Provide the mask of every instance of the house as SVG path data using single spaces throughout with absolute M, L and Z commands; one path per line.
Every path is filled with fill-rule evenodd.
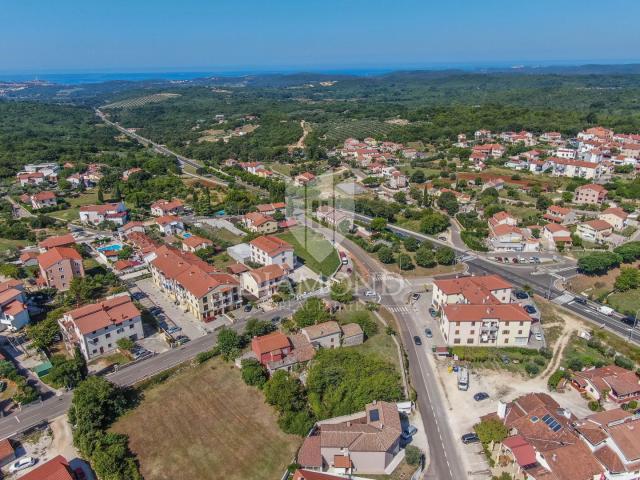
M 310 184 L 316 177 L 315 175 L 309 172 L 305 172 L 298 175 L 294 178 L 294 184 L 297 186 L 305 186 Z
M 272 295 L 278 291 L 280 284 L 288 282 L 288 269 L 285 265 L 273 264 L 268 265 L 249 271 L 242 273 L 240 277 L 240 282 L 242 289 L 248 293 L 249 295 L 257 300 L 266 300 L 270 299 Z
M 142 168 L 136 167 L 135 167 L 124 171 L 122 175 L 122 180 L 124 181 L 128 181 L 128 180 L 133 174 L 143 172 Z
M 324 222 L 333 227 L 333 226 L 337 227 L 343 224 L 349 230 L 353 229 L 353 215 L 329 206 L 323 205 L 318 208 L 315 214 L 317 219 Z
M 275 219 L 269 216 L 256 212 L 250 212 L 243 216 L 242 221 L 243 225 L 251 232 L 264 234 L 275 233 L 278 229 L 278 225 Z
M 448 345 L 484 346 L 521 346 L 528 344 L 532 319 L 520 305 L 514 304 L 497 304 L 491 305 L 469 304 L 443 305 L 439 325 L 445 341 Z
M 506 304 L 511 302 L 511 297 L 513 286 L 498 275 L 487 275 L 481 276 L 462 277 L 453 279 L 438 279 L 433 282 L 433 289 L 432 304 L 434 309 L 439 310 L 445 305 L 460 304 L 476 304 L 483 305 Z
M 257 173 L 257 171 L 264 168 L 264 165 L 260 162 L 242 162 L 238 164 L 240 167 L 250 173 L 255 174 Z
M 495 226 L 490 226 L 490 234 L 487 242 L 491 250 L 495 252 L 532 252 L 539 251 L 540 247 L 540 241 L 533 237 L 530 229 L 523 229 L 507 224 L 499 224 Z
M 250 260 L 255 263 L 263 265 L 269 265 L 273 264 L 286 265 L 288 269 L 293 269 L 294 265 L 294 250 L 293 246 L 276 236 L 261 236 L 249 242 L 251 250 L 251 255 Z
M 321 472 L 331 470 L 349 475 L 384 474 L 386 469 L 392 464 L 400 452 L 400 440 L 402 429 L 398 408 L 394 403 L 375 401 L 365 406 L 365 411 L 348 416 L 330 419 L 318 422 L 310 435 L 306 437 L 298 453 L 297 462 L 302 468 Z
M 141 314 L 128 294 L 121 294 L 108 299 L 72 310 L 64 314 L 62 318 L 58 320 L 64 338 L 70 350 L 78 346 L 84 357 L 89 360 L 101 355 L 112 352 L 118 349 L 117 341 L 124 338 L 134 341 L 144 338 Z
M 269 362 L 281 360 L 289 354 L 292 350 L 292 348 L 288 337 L 279 331 L 277 331 L 258 337 L 253 337 L 251 343 L 251 347 L 259 362 L 266 366 Z
M 20 254 L 19 260 L 20 264 L 24 267 L 28 267 L 35 266 L 38 264 L 37 258 L 41 252 L 37 251 L 29 250 L 27 251 L 22 251 L 21 256 Z
M 137 221 L 131 221 L 120 227 L 118 229 L 121 239 L 126 239 L 130 234 L 135 232 L 143 234 L 147 233 L 146 232 L 146 228 L 143 222 Z
M 26 303 L 26 298 L 24 292 L 24 286 L 22 282 L 12 279 L 0 283 L 0 324 L 4 325 L 13 331 L 19 330 L 25 326 L 30 322 L 30 318 Z
M 342 333 L 340 326 L 336 321 L 328 321 L 300 329 L 302 333 L 314 347 L 331 348 L 336 348 L 340 346 L 340 341 Z
M 187 238 L 183 238 L 182 243 L 182 249 L 185 251 L 194 253 L 199 250 L 213 246 L 213 242 L 210 240 L 196 235 L 190 234 Z
M 544 219 L 550 222 L 559 224 L 564 225 L 568 225 L 572 224 L 576 222 L 576 216 L 575 212 L 571 209 L 566 207 L 562 207 L 557 205 L 550 205 L 543 217 Z
M 122 202 L 99 205 L 88 205 L 80 207 L 79 215 L 81 223 L 87 223 L 97 225 L 106 221 L 112 222 L 120 226 L 124 225 L 127 221 L 127 212 L 123 202 Z
M 544 132 L 544 133 L 540 135 L 540 140 L 544 142 L 555 143 L 562 141 L 562 136 L 560 132 Z
M 70 233 L 63 235 L 50 237 L 38 243 L 41 252 L 44 252 L 52 248 L 57 247 L 71 247 L 75 245 L 76 241 L 72 234 Z
M 493 228 L 499 225 L 503 225 L 516 226 L 517 224 L 517 219 L 505 211 L 501 211 L 494 214 L 488 221 L 489 229 Z
M 594 368 L 574 373 L 571 381 L 573 386 L 582 393 L 585 393 L 596 400 L 601 400 L 605 394 L 604 400 L 610 400 L 617 403 L 621 403 L 640 398 L 640 382 L 635 372 L 613 365 L 609 365 L 598 368 Z
M 406 175 L 399 171 L 394 171 L 391 175 L 389 179 L 389 184 L 390 188 L 397 189 L 405 188 L 408 184 L 408 180 Z
M 573 178 L 581 178 L 594 180 L 600 177 L 602 173 L 602 167 L 600 164 L 586 161 L 565 159 L 566 158 L 553 157 L 546 159 L 552 166 L 552 175 Z
M 62 291 L 68 290 L 73 279 L 77 277 L 84 277 L 85 274 L 81 255 L 73 248 L 67 247 L 53 247 L 38 257 L 38 263 L 40 271 L 40 277 L 47 286 Z
M 598 219 L 605 221 L 611 225 L 614 230 L 620 231 L 624 229 L 626 225 L 628 214 L 621 208 L 608 208 L 598 214 Z
M 76 480 L 76 476 L 72 473 L 68 461 L 61 455 L 59 455 L 46 462 L 41 464 L 20 477 L 23 480 Z
M 3 467 L 16 459 L 15 450 L 11 440 L 7 438 L 1 441 L 0 442 L 0 467 Z
M 252 249 L 250 245 L 246 243 L 240 243 L 227 248 L 227 254 L 233 259 L 237 262 L 243 264 L 249 261 L 251 261 Z
M 20 186 L 33 185 L 38 185 L 42 184 L 45 180 L 45 175 L 41 172 L 30 172 L 32 173 L 26 172 L 28 173 L 18 173 L 16 177 L 18 182 Z
M 157 218 L 155 222 L 159 229 L 162 234 L 167 235 L 175 235 L 181 233 L 185 231 L 185 227 L 183 222 L 180 217 L 171 215 L 163 216 Z
M 594 243 L 603 243 L 613 232 L 613 226 L 604 220 L 597 219 L 582 223 L 577 225 L 576 234 L 584 240 Z
M 572 244 L 571 231 L 567 227 L 554 223 L 549 223 L 542 228 L 542 238 L 547 242 L 549 249 L 556 250 L 559 245 L 569 246 Z
M 277 203 L 262 204 L 256 205 L 257 211 L 261 214 L 270 216 L 276 214 L 277 212 L 282 213 L 286 210 L 286 204 L 283 202 L 275 202 Z
M 574 203 L 583 204 L 602 204 L 606 200 L 608 191 L 603 186 L 596 184 L 588 184 L 576 188 L 574 195 Z
M 163 200 L 159 200 L 153 203 L 150 208 L 151 212 L 151 215 L 159 217 L 163 216 L 176 215 L 183 213 L 184 209 L 184 203 L 178 199 L 174 199 L 170 201 Z
M 216 316 L 239 307 L 241 303 L 239 282 L 230 274 L 217 271 L 214 267 L 193 254 L 164 245 L 155 250 L 155 257 L 149 264 L 154 284 L 183 310 L 190 313 L 199 320 L 206 322 L 214 321 Z
M 359 324 L 355 323 L 350 323 L 348 324 L 341 325 L 342 335 L 342 346 L 353 346 L 362 344 L 364 341 L 364 333 L 362 329 Z
M 34 210 L 37 210 L 45 208 L 54 207 L 57 205 L 57 199 L 55 193 L 50 191 L 42 191 L 31 196 L 30 199 L 31 205 Z
M 554 153 L 555 157 L 564 159 L 573 160 L 575 159 L 577 155 L 577 151 L 575 149 L 565 148 L 558 148 Z
M 511 435 L 500 445 L 502 455 L 507 455 L 513 460 L 514 478 L 525 478 L 529 480 L 593 480 L 612 477 L 601 476 L 605 470 L 584 442 L 580 440 L 572 425 L 577 419 L 570 411 L 562 408 L 552 397 L 545 393 L 531 393 L 519 397 L 509 403 L 499 402 L 498 412 L 482 417 L 497 419 L 505 425 Z
M 473 152 L 481 153 L 492 157 L 497 159 L 503 156 L 506 151 L 505 147 L 501 145 L 496 143 L 497 144 L 486 144 L 476 145 L 472 148 Z

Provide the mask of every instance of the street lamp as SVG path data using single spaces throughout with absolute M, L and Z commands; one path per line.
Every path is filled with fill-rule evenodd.
M 633 326 L 631 328 L 629 332 L 629 342 L 632 342 L 633 340 L 633 332 L 637 326 L 638 320 L 638 313 L 640 313 L 640 309 L 638 309 L 635 314 Z

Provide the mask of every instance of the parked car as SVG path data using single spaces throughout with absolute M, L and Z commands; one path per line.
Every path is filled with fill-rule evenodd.
M 446 241 L 448 240 L 447 237 L 443 236 L 439 236 L 438 239 L 438 240 L 442 241 Z
M 76 475 L 77 480 L 86 480 L 87 477 L 84 471 L 81 467 L 78 467 L 74 469 L 75 477 Z
M 420 294 L 418 293 L 414 293 L 413 295 L 412 293 L 411 299 L 415 301 L 416 301 L 420 298 Z
M 437 313 L 435 309 L 431 308 L 429 308 L 429 312 L 432 317 L 435 317 Z
M 9 469 L 10 473 L 14 473 L 30 467 L 36 464 L 36 459 L 32 457 L 23 457 L 12 463 Z
M 244 309 L 245 312 L 250 312 L 252 310 L 253 306 L 250 304 L 249 304 L 245 306 Z
M 519 290 L 515 292 L 515 297 L 520 300 L 524 300 L 529 298 L 529 295 L 525 292 L 521 290 Z
M 583 305 L 587 305 L 587 299 L 581 296 L 577 296 L 572 300 L 577 303 Z
M 415 336 L 413 337 L 415 345 L 419 346 L 422 345 L 422 341 L 420 337 L 419 336 Z
M 534 336 L 537 341 L 541 341 L 543 340 L 543 336 L 541 332 L 536 332 Z
M 175 344 L 180 345 L 182 345 L 190 341 L 190 338 L 184 335 L 181 335 L 175 338 Z
M 166 333 L 171 334 L 173 334 L 181 331 L 182 330 L 181 327 L 177 326 L 174 325 L 166 329 Z
M 537 313 L 537 310 L 531 305 L 526 305 L 522 308 L 529 314 L 532 315 Z
M 464 444 L 478 443 L 480 441 L 478 436 L 474 433 L 469 433 L 462 435 L 461 439 Z
M 430 328 L 426 328 L 425 331 L 425 336 L 428 338 L 432 338 L 433 334 L 432 335 L 432 330 Z
M 476 393 L 473 397 L 475 401 L 481 401 L 485 400 L 489 398 L 489 394 L 485 392 L 478 392 L 480 393 Z
M 371 290 L 369 290 L 365 292 L 365 297 L 374 297 L 376 296 L 376 292 Z
M 404 440 L 408 440 L 411 439 L 414 434 L 418 431 L 417 427 L 413 426 L 414 425 L 409 425 L 403 432 L 401 436 Z
M 279 323 L 281 319 L 281 317 L 279 316 L 275 316 L 271 318 L 271 322 L 275 324 L 275 323 Z

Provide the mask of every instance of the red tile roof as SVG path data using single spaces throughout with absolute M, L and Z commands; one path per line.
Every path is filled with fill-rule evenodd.
M 280 265 L 277 264 L 267 265 L 253 270 L 248 273 L 254 278 L 256 282 L 261 283 L 266 281 L 275 280 L 287 275 L 287 270 Z
M 38 262 L 42 269 L 46 269 L 63 260 L 71 260 L 82 261 L 82 257 L 75 249 L 67 247 L 55 247 L 42 254 L 38 258 Z
M 37 201 L 52 200 L 56 198 L 56 196 L 54 192 L 48 191 L 43 191 L 33 195 L 33 197 L 32 198 Z
M 603 220 L 597 219 L 596 219 L 583 223 L 587 225 L 597 231 L 601 231 L 608 230 L 613 228 L 612 225 L 607 222 Z
M 263 354 L 291 347 L 288 338 L 281 332 L 277 331 L 269 334 L 253 338 L 252 341 L 252 349 L 259 357 Z
M 166 216 L 161 216 L 156 219 L 156 224 L 164 226 L 165 225 L 173 223 L 182 223 L 182 219 L 178 216 L 164 215 Z
M 587 184 L 576 188 L 576 191 L 581 190 L 592 190 L 598 192 L 603 192 L 607 193 L 608 192 L 602 185 L 594 184 Z
M 261 250 L 265 252 L 270 256 L 274 256 L 286 251 L 293 251 L 293 246 L 278 237 L 274 236 L 261 236 L 251 241 L 250 244 Z
M 80 209 L 81 212 L 96 212 L 101 214 L 105 214 L 109 212 L 118 210 L 120 203 L 108 203 L 110 204 L 94 205 L 89 205 L 81 206 Z
M 531 322 L 531 318 L 522 307 L 516 304 L 479 305 L 461 304 L 454 305 L 444 305 L 443 310 L 444 314 L 450 322 L 464 322 L 481 321 L 484 319 L 497 319 L 500 321 L 518 321 Z
M 40 242 L 39 245 L 41 248 L 48 249 L 55 247 L 69 246 L 76 243 L 75 239 L 71 233 L 63 235 L 50 237 Z
M 74 480 L 74 476 L 70 473 L 68 461 L 61 455 L 58 455 L 47 462 L 35 468 L 21 477 L 21 480 Z
M 1 441 L 0 442 L 0 460 L 8 459 L 9 458 L 13 457 L 14 454 L 15 456 L 15 451 L 9 439 L 5 439 Z
M 192 235 L 182 240 L 184 241 L 182 242 L 189 247 L 194 248 L 196 248 L 203 244 L 208 246 L 213 245 L 213 242 L 210 240 L 196 235 Z
M 65 314 L 65 318 L 69 317 L 77 327 L 82 334 L 87 334 L 99 329 L 114 325 L 120 324 L 135 317 L 140 316 L 140 312 L 133 303 L 131 299 L 128 295 L 122 295 L 93 304 L 84 306 L 71 311 Z

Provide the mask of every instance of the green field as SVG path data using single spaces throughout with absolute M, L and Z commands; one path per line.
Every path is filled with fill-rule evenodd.
M 340 260 L 337 252 L 333 246 L 321 235 L 308 228 L 302 227 L 297 227 L 287 232 L 279 234 L 277 236 L 294 246 L 294 252 L 302 261 L 307 266 L 312 270 L 317 273 L 329 276 L 333 274 L 340 264 Z
M 65 199 L 71 207 L 64 210 L 54 212 L 50 214 L 50 216 L 65 221 L 79 221 L 79 211 L 81 206 L 88 205 L 92 205 L 98 203 L 97 192 L 97 189 L 81 194 L 75 198 L 69 197 Z
M 373 119 L 366 119 L 362 120 L 356 119 L 346 119 L 348 120 L 331 121 L 326 127 L 326 139 L 330 142 L 342 143 L 346 138 L 356 138 L 361 140 L 369 136 L 378 139 L 382 139 L 392 131 L 398 128 L 397 126 Z

